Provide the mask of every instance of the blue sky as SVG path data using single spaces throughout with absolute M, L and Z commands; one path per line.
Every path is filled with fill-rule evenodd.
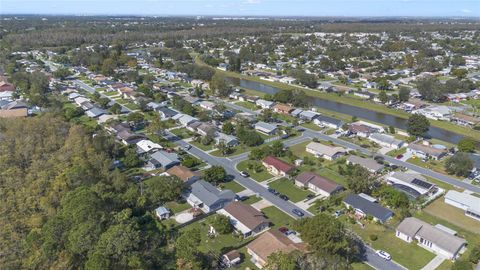
M 68 0 L 0 0 L 0 14 L 65 14 L 88 15 L 117 15 L 121 14 L 130 15 L 232 15 L 279 16 L 428 16 L 457 16 L 480 17 L 480 0 L 207 0 Z

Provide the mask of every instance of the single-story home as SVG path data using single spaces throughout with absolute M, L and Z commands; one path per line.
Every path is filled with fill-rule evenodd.
M 247 253 L 251 256 L 251 260 L 258 268 L 262 269 L 266 263 L 268 258 L 271 254 L 279 252 L 288 253 L 294 251 L 306 251 L 306 245 L 303 243 L 297 243 L 293 241 L 284 234 L 277 230 L 269 230 L 258 237 L 247 245 Z
M 273 107 L 275 103 L 274 102 L 261 99 L 257 99 L 255 103 L 258 107 L 259 106 L 263 109 L 269 109 Z
M 146 153 L 151 153 L 155 151 L 163 149 L 164 148 L 160 145 L 151 141 L 152 140 L 146 139 L 142 139 L 144 140 L 141 140 L 136 143 L 137 147 L 137 153 L 141 154 Z
M 455 232 L 443 226 L 434 226 L 413 217 L 407 217 L 398 226 L 396 230 L 396 236 L 401 239 L 409 243 L 410 243 L 415 239 L 418 245 L 437 254 L 445 256 L 449 259 L 454 260 L 458 257 L 460 251 L 464 248 L 467 243 L 465 239 L 455 236 Z
M 376 203 L 370 201 L 358 195 L 354 194 L 349 194 L 343 201 L 346 207 L 352 207 L 355 211 L 356 215 L 360 217 L 372 216 L 374 220 L 383 223 L 392 217 L 394 213 L 388 209 L 385 208 Z
M 465 215 L 472 218 L 480 221 L 480 198 L 474 196 L 466 193 L 462 193 L 454 190 L 449 190 L 445 196 L 445 203 L 449 204 L 453 206 L 461 209 L 465 211 Z
M 154 169 L 162 167 L 162 168 L 167 169 L 168 169 L 176 165 L 180 164 L 180 162 L 176 153 L 171 153 L 161 150 L 155 152 L 150 156 L 150 160 L 148 161 L 147 166 L 150 169 Z
M 268 229 L 270 222 L 261 212 L 249 205 L 241 202 L 233 201 L 226 205 L 223 209 L 218 210 L 217 213 L 227 216 L 229 218 L 230 222 L 237 232 L 242 234 L 245 238 L 250 236 L 254 236 Z
M 161 120 L 165 120 L 169 119 L 178 114 L 179 113 L 167 107 L 163 107 L 163 106 L 161 107 L 157 107 L 156 110 L 159 113 L 160 117 Z
M 416 143 L 410 143 L 407 148 L 407 152 L 417 157 L 422 159 L 426 159 L 430 158 L 434 160 L 439 160 L 445 156 L 448 152 L 448 150 L 443 147 L 435 147 L 428 144 Z
M 171 118 L 178 121 L 181 125 L 185 127 L 190 124 L 196 121 L 199 121 L 196 118 L 185 114 L 178 114 Z
M 274 125 L 264 122 L 260 121 L 260 122 L 255 123 L 254 128 L 256 130 L 267 135 L 271 135 L 277 133 L 277 127 Z
M 135 144 L 140 141 L 146 139 L 146 136 L 142 134 L 130 132 L 132 131 L 129 129 L 127 129 L 119 131 L 116 135 L 117 139 L 121 141 L 122 143 L 126 145 Z
M 340 129 L 343 125 L 344 124 L 341 120 L 330 117 L 323 115 L 318 115 L 313 121 L 313 123 L 319 126 L 324 127 L 332 128 L 336 129 Z
M 380 131 L 376 128 L 371 126 L 358 123 L 351 123 L 348 130 L 350 134 L 353 134 L 360 137 L 366 138 L 370 136 L 370 135 L 374 133 L 378 133 Z
M 320 157 L 324 158 L 328 160 L 334 160 L 341 156 L 345 155 L 347 151 L 343 148 L 342 147 L 330 146 L 315 142 L 310 142 L 306 147 L 306 152 L 313 154 L 316 157 Z
M 193 207 L 201 209 L 204 213 L 209 213 L 213 211 L 216 211 L 222 208 L 230 202 L 234 200 L 236 194 L 229 190 L 225 190 L 221 191 L 211 184 L 203 180 L 199 180 L 191 185 L 191 189 L 189 194 L 187 197 L 187 202 Z
M 201 177 L 200 173 L 191 171 L 190 169 L 181 165 L 177 165 L 172 167 L 166 171 L 167 174 L 171 176 L 175 176 L 177 177 L 184 182 L 190 185 L 201 178 Z
M 435 185 L 429 182 L 428 182 L 426 178 L 419 174 L 399 172 L 394 172 L 386 177 L 386 181 L 394 187 L 404 192 L 412 197 L 416 198 L 422 195 L 428 194 L 434 191 Z
M 291 115 L 294 117 L 299 117 L 300 115 L 300 113 L 304 112 L 302 111 L 304 110 L 300 109 L 297 108 L 293 110 L 290 114 Z
M 242 259 L 241 256 L 240 252 L 237 250 L 232 250 L 222 256 L 222 262 L 228 267 L 232 267 L 240 263 Z
M 290 114 L 290 112 L 294 110 L 294 108 L 288 105 L 284 104 L 277 103 L 277 104 L 273 106 L 273 111 L 277 113 L 284 114 Z
M 219 142 L 223 142 L 226 146 L 233 147 L 239 144 L 239 142 L 237 138 L 235 136 L 226 134 L 224 133 L 218 132 L 216 137 L 215 138 L 215 142 L 217 145 L 221 143 Z
M 384 165 L 378 163 L 378 162 L 371 158 L 365 158 L 353 155 L 351 155 L 347 157 L 346 161 L 349 165 L 350 164 L 356 165 L 357 164 L 366 169 L 370 172 L 373 173 L 377 173 L 383 170 L 384 166 Z
M 404 144 L 403 140 L 396 139 L 392 136 L 380 133 L 373 133 L 367 138 L 370 140 L 378 144 L 383 147 L 394 148 L 392 149 L 397 149 L 401 148 Z
M 201 101 L 199 104 L 200 107 L 206 110 L 213 110 L 215 108 L 216 104 L 212 102 L 208 101 Z
M 268 172 L 276 176 L 286 176 L 296 168 L 292 165 L 285 162 L 284 161 L 272 156 L 266 156 L 262 161 L 263 166 L 267 167 Z
M 299 114 L 299 118 L 310 121 L 314 120 L 315 118 L 319 116 L 319 114 L 315 112 L 311 111 L 303 111 Z
M 343 187 L 331 180 L 311 172 L 303 172 L 295 178 L 295 185 L 296 185 L 302 188 L 307 188 L 317 194 L 327 197 L 344 189 Z
M 85 113 L 88 117 L 93 118 L 97 118 L 105 114 L 106 114 L 106 112 L 100 108 L 93 106 L 93 107 L 86 111 Z

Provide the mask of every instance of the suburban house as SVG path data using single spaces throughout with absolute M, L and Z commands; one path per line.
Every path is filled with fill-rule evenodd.
M 445 156 L 448 152 L 446 148 L 440 147 L 435 147 L 428 144 L 418 143 L 410 143 L 407 148 L 407 152 L 410 153 L 416 157 L 423 159 L 427 159 L 430 158 L 436 160 L 438 160 Z
M 267 167 L 268 172 L 276 176 L 287 176 L 287 174 L 293 171 L 295 167 L 294 166 L 283 161 L 275 157 L 271 156 L 266 156 L 262 161 L 263 166 Z
M 440 106 L 436 106 L 432 105 L 425 108 L 419 109 L 412 112 L 411 113 L 424 115 L 425 117 L 436 120 L 450 120 L 452 113 L 449 107 L 441 105 Z
M 357 216 L 362 218 L 368 216 L 372 216 L 374 220 L 383 223 L 392 217 L 394 213 L 388 209 L 385 208 L 376 203 L 373 202 L 358 195 L 354 194 L 349 194 L 343 201 L 347 208 L 351 207 L 354 209 Z
M 162 206 L 161 206 L 157 208 L 156 207 L 155 212 L 156 215 L 160 220 L 167 219 L 170 217 L 170 210 Z
M 168 169 L 176 165 L 180 164 L 180 162 L 176 153 L 171 153 L 161 150 L 158 151 L 153 153 L 150 157 L 150 159 L 147 164 L 147 168 L 152 169 L 160 168 Z
M 184 114 L 178 114 L 174 116 L 173 115 L 172 119 L 177 120 L 181 125 L 185 127 L 190 124 L 196 121 L 198 121 L 197 119 L 191 116 Z
M 372 134 L 377 133 L 380 131 L 378 129 L 372 126 L 359 123 L 352 123 L 351 125 L 350 123 L 349 130 L 348 128 L 349 133 L 360 137 L 366 138 L 370 136 Z
M 232 201 L 228 204 L 222 209 L 217 211 L 217 213 L 227 216 L 229 218 L 230 222 L 237 232 L 241 233 L 245 238 L 250 236 L 254 236 L 268 229 L 270 222 L 261 212 L 249 205 L 241 202 Z
M 161 120 L 165 120 L 169 119 L 178 114 L 179 113 L 167 107 L 157 107 L 156 110 L 159 113 L 160 117 Z
M 214 125 L 213 124 L 201 122 L 201 124 L 196 128 L 196 132 L 201 135 L 204 136 L 211 136 L 213 137 L 215 135 L 216 129 Z
M 212 102 L 208 101 L 201 101 L 199 104 L 200 107 L 206 110 L 213 110 L 215 108 L 216 104 Z
M 392 136 L 380 133 L 373 133 L 367 138 L 372 141 L 378 144 L 383 147 L 394 148 L 392 149 L 397 149 L 401 148 L 404 144 L 405 143 L 401 140 L 396 139 Z
M 451 119 L 451 121 L 463 126 L 468 126 L 473 127 L 479 124 L 480 124 L 480 118 L 470 115 L 460 113 L 456 113 Z
M 365 158 L 353 155 L 349 155 L 346 160 L 347 164 L 351 164 L 355 165 L 357 164 L 362 167 L 366 169 L 370 172 L 373 173 L 377 173 L 383 170 L 384 166 L 385 165 L 380 164 L 373 159 L 371 158 Z
M 205 213 L 209 213 L 213 211 L 216 211 L 224 207 L 225 205 L 234 200 L 236 194 L 229 190 L 225 190 L 221 191 L 211 184 L 203 180 L 199 180 L 191 185 L 191 189 L 189 194 L 187 197 L 187 201 L 192 207 L 199 208 Z
M 293 112 L 294 108 L 288 105 L 284 104 L 277 103 L 277 104 L 273 106 L 273 111 L 277 113 L 289 115 L 292 110 Z
M 273 107 L 275 103 L 274 102 L 261 99 L 257 99 L 255 103 L 258 107 L 259 106 L 263 109 L 269 109 Z
M 28 116 L 28 105 L 21 101 L 11 101 L 13 102 L 3 101 L 7 104 L 2 105 L 0 111 L 0 118 L 9 118 L 20 117 L 24 117 Z
M 116 135 L 117 139 L 121 141 L 122 143 L 126 145 L 135 144 L 140 141 L 146 139 L 146 136 L 142 134 L 130 132 L 132 131 L 129 129 L 127 130 L 123 130 L 119 131 Z
M 295 185 L 302 188 L 307 188 L 317 194 L 327 197 L 344 189 L 342 186 L 329 179 L 323 177 L 311 172 L 303 172 L 295 178 Z
M 398 226 L 396 230 L 396 236 L 401 239 L 409 243 L 410 243 L 415 239 L 420 246 L 437 254 L 445 256 L 449 259 L 454 260 L 458 257 L 460 251 L 465 247 L 466 243 L 465 239 L 455 236 L 455 231 L 443 226 L 434 226 L 413 217 L 407 217 Z
M 151 153 L 155 151 L 163 149 L 164 148 L 160 145 L 151 141 L 152 140 L 146 139 L 142 139 L 144 140 L 141 140 L 136 143 L 137 147 L 137 153 L 141 154 L 146 153 Z
M 256 130 L 267 135 L 271 135 L 277 133 L 277 127 L 271 124 L 264 122 L 260 121 L 260 122 L 255 123 L 254 128 Z
M 107 113 L 102 109 L 95 106 L 93 106 L 93 107 L 85 112 L 86 115 L 91 118 L 97 118 Z
M 315 142 L 310 142 L 306 147 L 306 152 L 313 154 L 316 157 L 320 157 L 324 158 L 328 160 L 334 160 L 341 156 L 345 155 L 347 151 L 343 148 L 342 147 L 330 146 Z
M 219 145 L 222 141 L 226 146 L 233 147 L 239 144 L 239 142 L 237 138 L 235 136 L 226 134 L 224 133 L 218 132 L 216 137 L 215 138 L 215 144 Z
M 303 111 L 299 114 L 299 118 L 310 121 L 314 120 L 318 115 L 319 117 L 319 114 L 315 112 L 311 111 Z
M 297 108 L 293 110 L 290 114 L 291 115 L 294 117 L 299 117 L 300 115 L 300 113 L 304 112 L 302 111 L 304 110 L 300 109 Z
M 177 177 L 184 182 L 188 184 L 191 184 L 200 179 L 201 177 L 200 173 L 191 171 L 190 169 L 181 165 L 177 165 L 172 167 L 166 171 L 167 174 L 171 176 L 175 176 Z
M 269 256 L 274 253 L 280 252 L 287 253 L 298 250 L 299 251 L 306 251 L 306 247 L 304 243 L 297 243 L 293 241 L 281 232 L 277 230 L 269 230 L 258 237 L 247 245 L 247 252 L 251 257 L 252 262 L 259 268 L 262 269 L 266 263 Z
M 343 121 L 330 117 L 323 115 L 317 115 L 313 121 L 313 123 L 321 127 L 326 127 L 330 128 L 339 129 L 344 125 Z
M 240 263 L 242 259 L 241 256 L 240 252 L 237 250 L 232 250 L 222 256 L 222 262 L 228 267 L 232 267 Z
M 465 215 L 472 218 L 480 221 L 480 198 L 474 196 L 466 193 L 462 193 L 454 190 L 451 190 L 446 193 L 445 198 L 445 203 L 449 204 L 453 206 L 461 209 L 465 211 Z
M 393 172 L 392 174 L 388 175 L 386 179 L 387 183 L 391 185 L 397 189 L 402 191 L 414 198 L 432 193 L 434 193 L 436 189 L 435 185 L 427 181 L 426 178 L 419 174 L 399 172 Z

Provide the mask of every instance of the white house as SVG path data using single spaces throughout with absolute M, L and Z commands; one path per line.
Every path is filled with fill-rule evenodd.
M 451 190 L 446 193 L 445 198 L 445 203 L 449 204 L 460 209 L 465 210 L 465 215 L 472 218 L 480 221 L 480 198 L 474 196 L 466 193 L 461 193 L 455 190 Z
M 275 103 L 274 102 L 261 99 L 257 99 L 255 103 L 258 107 L 259 106 L 263 109 L 269 109 L 273 107 Z
M 380 145 L 381 146 L 390 148 L 397 149 L 401 148 L 404 144 L 405 143 L 401 140 L 396 139 L 392 136 L 380 133 L 373 133 L 367 138 L 370 140 Z
M 345 149 L 341 147 L 329 146 L 319 143 L 315 142 L 310 142 L 306 147 L 306 152 L 313 154 L 316 157 L 320 157 L 324 158 L 328 160 L 334 160 L 341 156 L 345 155 L 347 151 Z
M 454 261 L 466 244 L 465 239 L 455 236 L 452 230 L 443 229 L 443 226 L 433 226 L 414 217 L 410 217 L 404 219 L 399 225 L 396 230 L 396 236 L 401 239 L 409 243 L 410 243 L 415 239 L 420 246 L 437 254 L 442 255 Z
M 227 216 L 229 218 L 230 222 L 237 232 L 241 233 L 243 237 L 247 237 L 254 236 L 268 229 L 270 222 L 261 212 L 249 205 L 244 203 L 240 202 L 233 201 L 228 204 L 222 209 L 218 210 L 217 213 Z

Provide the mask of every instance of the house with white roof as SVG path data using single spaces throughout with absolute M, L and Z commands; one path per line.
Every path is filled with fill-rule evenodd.
M 480 198 L 474 196 L 466 193 L 462 193 L 454 190 L 449 190 L 445 196 L 445 203 L 449 204 L 460 209 L 465 210 L 465 215 L 472 218 L 480 221 Z
M 396 149 L 400 149 L 404 144 L 403 140 L 396 139 L 392 136 L 380 133 L 373 133 L 367 138 L 370 140 L 378 144 L 383 147 L 386 147 Z
M 257 99 L 255 103 L 258 107 L 259 106 L 263 109 L 269 109 L 273 107 L 275 103 L 274 102 L 261 99 Z
M 345 155 L 347 151 L 346 150 L 345 148 L 333 146 L 328 146 L 320 143 L 314 142 L 310 142 L 310 143 L 306 145 L 306 152 L 313 154 L 316 157 L 320 157 L 324 158 L 328 160 L 334 160 L 341 156 Z

